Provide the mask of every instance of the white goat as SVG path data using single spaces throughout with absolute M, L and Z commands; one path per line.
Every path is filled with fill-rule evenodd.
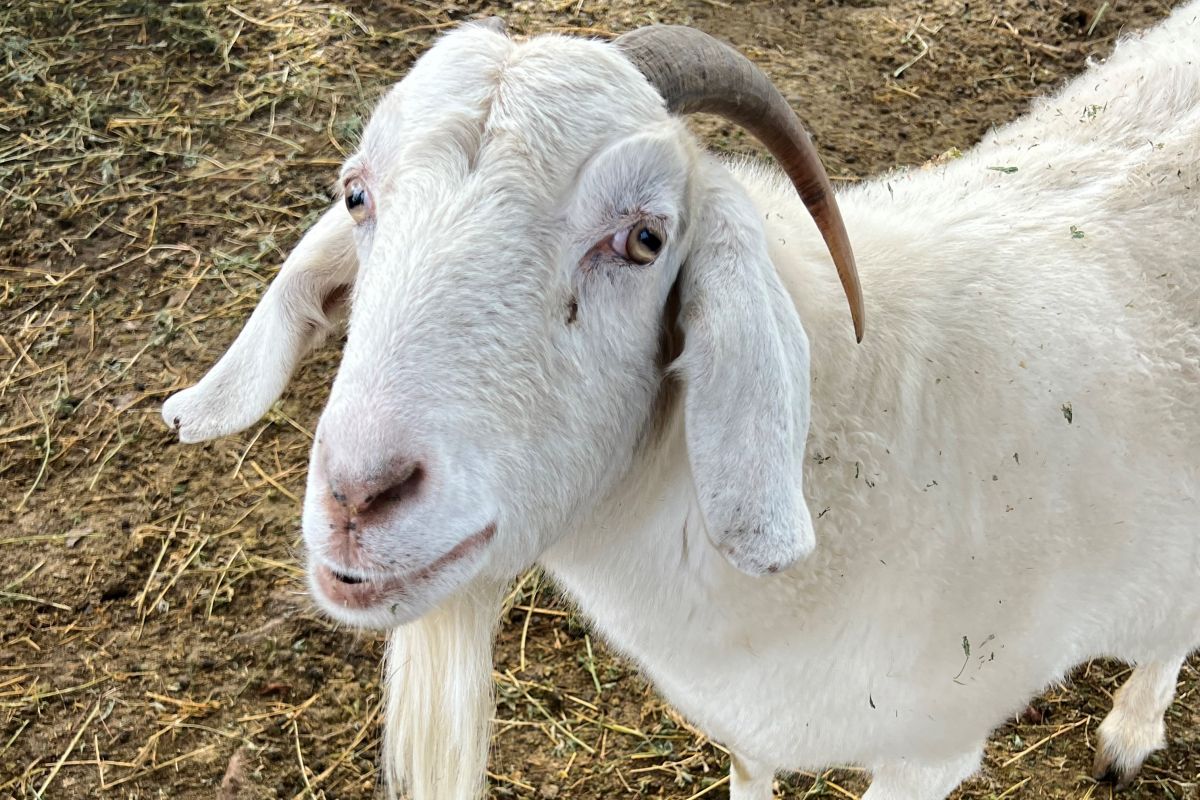
M 1099 731 L 1095 770 L 1127 782 L 1163 739 L 1163 719 L 1182 660 L 1200 641 L 1200 260 L 1196 244 L 1200 166 L 1200 3 L 1192 2 L 956 161 L 861 184 L 838 195 L 869 292 L 870 336 L 856 346 L 845 318 L 843 286 L 861 323 L 853 268 L 821 175 L 757 72 L 695 31 L 653 28 L 611 44 L 550 36 L 515 42 L 491 25 L 468 25 L 442 38 L 381 103 L 343 174 L 345 195 L 300 242 L 231 349 L 199 385 L 169 399 L 163 413 L 185 442 L 236 432 L 263 414 L 349 290 L 349 341 L 313 446 L 303 520 L 313 594 L 332 615 L 353 624 L 396 627 L 389 658 L 388 775 L 419 800 L 477 797 L 487 753 L 492 632 L 500 596 L 511 577 L 539 560 L 615 647 L 632 659 L 693 723 L 734 752 L 732 798 L 767 799 L 775 770 L 859 763 L 874 775 L 865 800 L 941 798 L 977 769 L 988 733 L 1078 662 L 1108 655 L 1138 664 Z M 783 176 L 765 167 L 726 164 L 704 154 L 669 110 L 716 109 L 756 126 L 806 196 L 843 273 L 839 287 L 824 245 Z

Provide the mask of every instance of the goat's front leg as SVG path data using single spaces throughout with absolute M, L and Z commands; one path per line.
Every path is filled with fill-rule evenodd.
M 729 800 L 771 800 L 773 793 L 774 770 L 770 767 L 738 755 L 731 753 L 730 786 Z
M 1183 657 L 1161 661 L 1152 661 L 1138 665 L 1129 679 L 1115 694 L 1113 708 L 1100 725 L 1092 775 L 1097 780 L 1112 779 L 1120 789 L 1130 784 L 1138 773 L 1146 757 L 1154 751 L 1165 746 L 1165 728 L 1164 715 L 1173 698 Z
M 905 760 L 878 765 L 872 770 L 873 781 L 861 800 L 942 800 L 964 780 L 977 771 L 982 759 L 983 749 L 981 745 L 958 757 L 942 761 L 922 761 Z

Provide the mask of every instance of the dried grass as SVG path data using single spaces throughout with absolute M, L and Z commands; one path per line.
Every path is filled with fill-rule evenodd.
M 264 422 L 242 436 L 196 449 L 176 446 L 156 418 L 162 397 L 191 381 L 232 338 L 290 246 L 328 201 L 328 184 L 373 101 L 437 32 L 465 17 L 502 11 L 514 29 L 602 35 L 660 18 L 724 31 L 770 69 L 810 113 L 809 120 L 840 180 L 941 152 L 1011 113 L 1020 100 L 1110 40 L 1121 21 L 1163 13 L 1153 6 L 1135 14 L 1109 3 L 1066 35 L 1052 18 L 1077 12 L 1058 0 L 1035 9 L 1003 4 L 964 16 L 959 6 L 892 1 L 881 11 L 811 5 L 565 0 L 499 9 L 483 2 L 339 3 L 256 0 L 23 0 L 0 9 L 0 626 L 0 798 L 370 797 L 376 780 L 379 637 L 333 629 L 304 600 L 295 521 L 312 424 L 334 359 L 320 355 Z M 493 795 L 585 798 L 635 794 L 696 800 L 725 792 L 727 755 L 657 699 L 626 665 L 607 654 L 536 573 L 513 587 L 499 644 Z M 1014 724 L 993 742 L 987 775 L 968 786 L 963 797 L 1105 797 L 1108 791 L 1086 782 L 1086 738 L 1120 669 L 1093 665 L 1080 682 L 1087 699 L 1058 690 L 1042 701 L 1053 721 Z M 1152 763 L 1134 797 L 1194 797 L 1200 748 L 1193 730 L 1195 675 L 1189 670 L 1172 722 L 1181 745 Z M 787 797 L 858 797 L 866 783 L 861 772 L 843 771 L 783 778 L 779 787 Z M 720 148 L 753 149 L 740 134 L 709 122 L 699 126 Z M 844 65 L 869 64 L 868 51 L 885 65 L 865 83 Z M 951 129 L 945 123 L 963 103 L 977 117 Z M 948 89 L 970 86 L 974 101 Z

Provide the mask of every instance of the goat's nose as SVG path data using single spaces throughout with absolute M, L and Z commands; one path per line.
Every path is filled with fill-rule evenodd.
M 379 521 L 399 509 L 418 494 L 425 476 L 425 470 L 421 462 L 413 460 L 396 460 L 375 476 L 364 480 L 352 480 L 330 475 L 328 506 L 332 516 L 351 531 L 355 530 L 360 521 L 368 523 Z

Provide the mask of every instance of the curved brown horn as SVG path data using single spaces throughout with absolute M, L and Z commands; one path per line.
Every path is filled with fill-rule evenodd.
M 791 180 L 823 236 L 836 267 L 851 310 L 856 339 L 861 342 L 864 328 L 864 303 L 852 249 L 830 183 L 810 137 L 782 95 L 759 68 L 735 50 L 702 31 L 684 26 L 653 25 L 633 30 L 618 37 L 614 42 L 661 94 L 672 113 L 704 112 L 717 114 L 745 128 L 768 148 Z

